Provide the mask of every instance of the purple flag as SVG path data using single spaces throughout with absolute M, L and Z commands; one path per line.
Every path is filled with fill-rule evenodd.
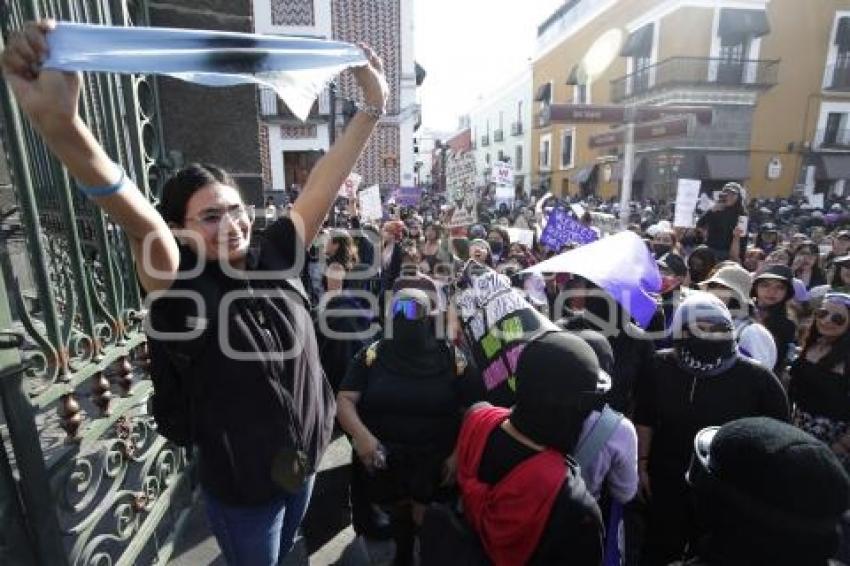
M 661 286 L 661 279 L 657 264 L 642 239 L 632 231 L 624 231 L 589 244 L 566 252 L 535 265 L 523 271 L 525 273 L 571 273 L 585 278 L 603 289 L 617 301 L 641 327 L 646 328 L 658 307 L 655 299 L 650 293 L 659 293 Z
M 398 187 L 396 195 L 396 203 L 402 206 L 409 206 L 414 207 L 419 205 L 421 197 L 421 187 Z
M 563 246 L 570 243 L 587 244 L 598 239 L 596 232 L 575 220 L 568 209 L 559 203 L 550 212 L 546 226 L 541 234 L 540 243 L 553 250 L 558 250 Z

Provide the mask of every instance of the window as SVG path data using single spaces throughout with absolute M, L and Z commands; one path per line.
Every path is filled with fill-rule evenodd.
M 520 123 L 522 122 L 522 101 L 520 100 L 517 105 L 517 122 Z
M 585 84 L 578 84 L 573 87 L 573 92 L 574 98 L 573 100 L 574 104 L 589 104 L 589 86 Z
M 733 44 L 721 45 L 717 78 L 719 83 L 724 84 L 742 84 L 743 79 L 744 63 L 750 48 L 750 38 L 741 38 L 739 42 Z
M 551 139 L 551 134 L 546 134 L 545 136 L 541 136 L 540 141 L 540 148 L 539 165 L 541 169 L 549 170 L 551 167 L 550 161 Z
M 641 54 L 633 58 L 633 67 L 634 71 L 633 88 L 635 93 L 639 93 L 647 90 L 650 85 L 650 75 L 651 57 L 649 53 Z
M 503 128 L 503 117 L 504 113 L 505 112 L 501 111 L 499 113 L 499 129 L 502 130 Z
M 489 153 L 486 153 L 485 156 L 485 164 L 489 165 L 491 161 L 491 157 Z
M 523 147 L 517 144 L 515 152 L 515 170 L 521 170 L 523 166 Z
M 826 126 L 823 138 L 823 146 L 829 146 L 844 145 L 847 143 L 846 138 L 846 122 L 847 114 L 838 112 L 830 112 L 827 117 Z
M 562 131 L 561 144 L 561 169 L 568 169 L 574 167 L 574 140 L 575 130 L 571 128 Z

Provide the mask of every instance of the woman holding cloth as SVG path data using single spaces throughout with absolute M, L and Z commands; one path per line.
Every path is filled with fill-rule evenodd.
M 314 167 L 290 214 L 269 225 L 262 236 L 253 239 L 248 209 L 231 177 L 215 166 L 194 164 L 182 170 L 165 184 L 159 212 L 101 147 L 78 114 L 80 75 L 40 69 L 48 54 L 47 38 L 56 24 L 41 20 L 10 36 L 2 56 L 3 73 L 21 111 L 75 180 L 78 187 L 124 231 L 130 243 L 140 283 L 151 301 L 148 328 L 153 366 L 170 363 L 190 389 L 189 442 L 197 448 L 200 481 L 212 530 L 229 564 L 275 564 L 288 552 L 309 501 L 315 471 L 329 439 L 335 410 L 332 394 L 319 362 L 315 334 L 298 274 L 305 254 L 383 111 L 388 93 L 381 60 L 365 46 L 368 64 L 353 70 L 366 102 L 337 142 Z M 156 332 L 168 332 L 183 337 L 168 339 Z

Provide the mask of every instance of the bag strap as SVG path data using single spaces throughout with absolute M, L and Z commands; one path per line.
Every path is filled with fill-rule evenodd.
M 580 466 L 582 475 L 587 482 L 587 473 L 594 465 L 602 448 L 606 444 L 618 427 L 624 416 L 611 408 L 606 404 L 603 409 L 600 416 L 588 434 L 578 445 L 574 458 Z

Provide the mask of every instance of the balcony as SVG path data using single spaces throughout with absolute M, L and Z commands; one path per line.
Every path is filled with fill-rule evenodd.
M 481 138 L 481 147 L 488 147 L 490 144 L 490 139 L 489 134 L 487 135 L 483 135 Z
M 699 89 L 742 90 L 765 90 L 777 84 L 778 60 L 749 60 L 733 61 L 715 58 L 674 57 L 611 81 L 611 101 L 617 104 L 627 99 L 675 88 L 689 87 Z
M 850 62 L 843 62 L 838 64 L 830 65 L 827 69 L 827 83 L 825 87 L 826 90 L 841 91 L 850 91 Z
M 280 99 L 272 89 L 264 87 L 260 87 L 260 118 L 267 121 L 300 121 Z M 307 118 L 307 122 L 313 122 L 324 121 L 328 118 L 330 105 L 328 91 L 323 91 L 313 105 Z
M 503 129 L 498 129 L 494 131 L 494 142 L 500 142 L 504 141 L 504 133 Z
M 829 150 L 850 151 L 850 129 L 836 129 L 829 128 L 817 131 L 815 137 L 814 150 Z
M 523 134 L 523 126 L 522 122 L 517 121 L 519 122 L 513 122 L 511 125 L 511 135 L 514 136 L 519 136 Z

